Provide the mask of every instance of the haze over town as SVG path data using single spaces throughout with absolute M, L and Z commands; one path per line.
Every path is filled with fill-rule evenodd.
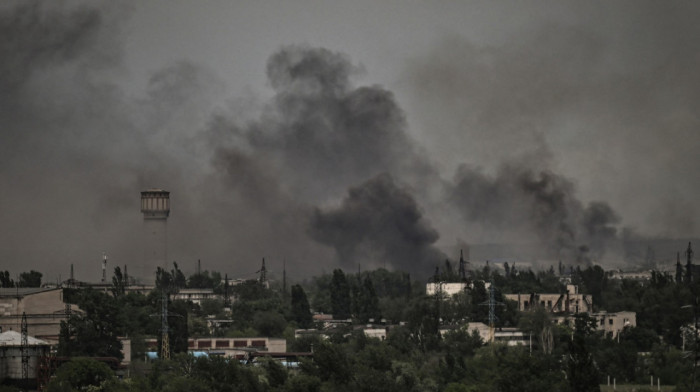
M 632 268 L 636 259 L 627 261 L 623 240 L 642 242 L 655 238 L 685 239 L 700 236 L 694 199 L 700 188 L 698 141 L 700 78 L 698 3 L 641 2 L 434 2 L 209 2 L 39 2 L 13 1 L 0 3 L 0 259 L 9 271 L 41 270 L 48 281 L 67 276 L 72 263 L 85 281 L 98 278 L 103 251 L 114 265 L 126 265 L 134 275 L 150 276 L 156 267 L 142 265 L 140 191 L 155 187 L 171 191 L 172 212 L 168 222 L 168 257 L 190 272 L 199 258 L 206 268 L 244 277 L 257 270 L 264 256 L 272 271 L 280 270 L 283 259 L 299 280 L 307 273 L 383 266 L 427 275 L 446 257 L 453 259 L 468 244 L 527 244 L 531 256 L 482 252 L 484 258 L 515 257 Z M 671 261 L 673 249 L 656 257 Z

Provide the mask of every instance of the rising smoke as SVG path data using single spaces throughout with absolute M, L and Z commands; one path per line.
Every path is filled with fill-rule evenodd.
M 494 177 L 464 165 L 459 168 L 449 199 L 467 221 L 482 225 L 493 231 L 512 235 L 511 241 L 527 241 L 537 243 L 546 251 L 543 255 L 549 259 L 562 259 L 589 265 L 592 257 L 599 261 L 609 247 L 618 246 L 617 229 L 619 218 L 608 204 L 596 201 L 586 205 L 576 198 L 574 186 L 569 180 L 549 171 L 536 171 L 527 167 L 506 164 L 499 169 Z
M 155 185 L 172 191 L 173 209 L 169 223 L 170 257 L 186 270 L 200 258 L 206 268 L 240 275 L 257 270 L 260 259 L 267 256 L 272 270 L 284 258 L 301 276 L 324 269 L 386 266 L 429 274 L 451 243 L 498 242 L 536 243 L 543 251 L 539 256 L 573 262 L 603 262 L 614 253 L 621 223 L 644 205 L 653 205 L 651 216 L 670 235 L 694 229 L 696 216 L 687 212 L 697 159 L 678 160 L 675 151 L 689 157 L 697 137 L 697 80 L 698 58 L 669 55 L 671 60 L 638 67 L 631 76 L 607 69 L 612 62 L 605 38 L 580 27 L 549 25 L 500 45 L 477 45 L 460 37 L 448 39 L 433 52 L 411 63 L 406 72 L 416 100 L 408 104 L 412 127 L 392 91 L 384 87 L 357 83 L 365 70 L 343 53 L 304 45 L 284 46 L 269 57 L 266 70 L 273 97 L 250 111 L 227 105 L 225 83 L 209 69 L 190 61 L 177 61 L 153 72 L 144 94 L 130 93 L 119 87 L 128 77 L 124 70 L 121 24 L 130 11 L 117 5 L 81 6 L 29 1 L 0 7 L 0 137 L 0 260 L 15 273 L 27 266 L 44 271 L 49 281 L 67 273 L 72 262 L 87 281 L 98 276 L 101 252 L 107 252 L 113 265 L 129 264 L 129 271 L 147 278 L 153 271 L 140 270 L 138 192 Z M 654 177 L 664 172 L 681 174 L 689 181 L 675 184 L 660 196 L 649 190 Z M 665 137 L 660 128 L 685 141 L 672 153 L 653 150 Z M 621 203 L 590 202 L 612 198 L 636 205 L 618 214 Z M 597 153 L 612 146 L 620 152 L 611 157 Z M 599 181 L 593 173 L 617 174 Z M 634 189 L 631 194 L 615 194 L 617 189 Z
M 398 186 L 390 175 L 382 174 L 356 187 L 350 188 L 341 205 L 336 208 L 316 209 L 311 221 L 310 234 L 315 240 L 333 247 L 337 252 L 343 266 L 350 269 L 359 263 L 364 264 L 366 268 L 377 268 L 388 262 L 390 266 L 414 273 L 414 276 L 426 276 L 430 266 L 443 260 L 446 256 L 433 245 L 439 237 L 437 231 L 431 227 L 408 189 Z

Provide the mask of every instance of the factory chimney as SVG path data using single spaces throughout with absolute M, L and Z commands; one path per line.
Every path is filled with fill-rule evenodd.
M 140 271 L 143 275 L 152 274 L 158 266 L 165 268 L 167 264 L 167 221 L 170 211 L 170 203 L 169 196 L 170 192 L 160 189 L 150 189 L 141 192 L 141 210 L 144 220 L 144 271 Z

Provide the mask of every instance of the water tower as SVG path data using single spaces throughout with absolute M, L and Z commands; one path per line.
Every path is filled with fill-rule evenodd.
M 151 189 L 141 192 L 141 209 L 144 219 L 144 256 L 143 275 L 149 275 L 153 274 L 158 266 L 165 268 L 167 264 L 167 221 L 170 211 L 170 203 L 169 196 L 170 192 L 159 189 Z

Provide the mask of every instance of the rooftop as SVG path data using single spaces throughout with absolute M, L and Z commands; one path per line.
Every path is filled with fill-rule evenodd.
M 18 297 L 16 296 L 24 297 L 24 296 L 38 293 L 52 290 L 56 290 L 56 288 L 40 287 L 36 287 L 32 288 L 0 288 L 0 297 Z
M 20 333 L 15 331 L 10 330 L 6 332 L 0 333 L 0 346 L 22 346 L 22 337 Z M 40 345 L 50 345 L 49 343 L 43 340 L 35 338 L 31 336 L 27 336 L 27 341 L 28 345 L 33 345 L 35 346 Z

